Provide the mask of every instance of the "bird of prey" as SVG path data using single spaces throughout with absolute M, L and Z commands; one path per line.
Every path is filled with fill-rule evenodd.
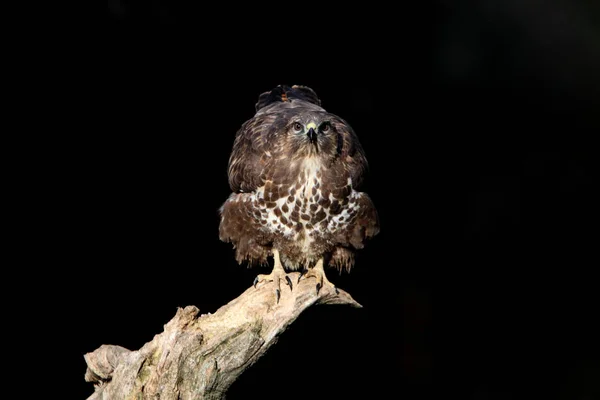
M 365 154 L 356 134 L 346 121 L 322 108 L 316 93 L 310 87 L 281 85 L 259 96 L 254 117 L 244 123 L 236 134 L 228 167 L 229 186 L 233 192 L 220 208 L 219 237 L 223 242 L 232 242 L 238 264 L 246 261 L 251 265 L 268 265 L 268 257 L 273 256 L 274 264 L 271 274 L 256 276 L 254 286 L 263 281 L 275 283 L 275 292 L 278 303 L 281 295 L 281 281 L 293 288 L 291 280 L 285 271 L 300 271 L 300 279 L 315 277 L 317 294 L 325 284 L 338 291 L 325 275 L 324 265 L 347 271 L 354 265 L 354 250 L 363 248 L 366 240 L 380 232 L 377 212 L 369 196 L 358 189 L 367 165 Z

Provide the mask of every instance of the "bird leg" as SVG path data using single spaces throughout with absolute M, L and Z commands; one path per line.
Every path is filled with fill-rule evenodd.
M 273 249 L 274 265 L 272 272 L 268 275 L 264 274 L 260 274 L 255 277 L 253 284 L 255 288 L 258 283 L 267 282 L 276 282 L 275 291 L 277 302 L 278 304 L 281 294 L 280 280 L 285 280 L 286 285 L 289 285 L 291 291 L 293 288 L 291 280 L 284 270 L 280 260 L 279 253 L 277 249 Z
M 308 279 L 306 278 L 312 277 L 316 278 L 317 283 L 316 285 L 316 289 L 317 295 L 322 288 L 326 285 L 333 289 L 339 295 L 339 291 L 336 286 L 327 279 L 324 269 L 323 257 L 317 261 L 315 266 L 309 269 L 309 271 L 299 277 L 298 281 Z

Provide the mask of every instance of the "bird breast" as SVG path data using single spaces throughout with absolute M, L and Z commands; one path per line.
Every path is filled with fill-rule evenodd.
M 285 183 L 266 181 L 264 186 L 257 189 L 256 196 L 258 203 L 267 222 L 266 227 L 271 231 L 295 237 L 305 228 L 312 229 L 317 221 L 316 213 L 323 219 L 327 216 L 319 213 L 318 201 L 322 196 L 320 187 L 322 174 L 322 168 L 319 162 L 309 157 L 295 170 L 298 171 L 297 176 Z
M 318 159 L 310 157 L 302 161 L 298 168 L 290 169 L 297 171 L 296 176 L 289 180 L 285 184 L 267 180 L 264 185 L 256 190 L 255 200 L 260 210 L 263 229 L 288 241 L 293 241 L 303 253 L 310 253 L 311 245 L 317 238 L 322 238 L 333 233 L 350 221 L 357 203 L 352 201 L 352 197 L 357 194 L 351 188 L 351 180 L 348 178 L 346 195 L 350 201 L 335 198 L 333 193 L 325 189 L 323 185 L 323 178 L 326 167 L 322 165 Z M 346 203 L 347 207 L 340 207 L 341 202 Z

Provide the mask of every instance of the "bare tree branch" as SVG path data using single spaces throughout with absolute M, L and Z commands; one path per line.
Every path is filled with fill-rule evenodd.
M 130 399 L 154 399 L 171 400 L 224 399 L 226 391 L 236 379 L 271 347 L 290 324 L 307 308 L 316 304 L 346 304 L 355 307 L 362 307 L 346 292 L 340 289 L 338 294 L 328 286 L 323 287 L 317 295 L 315 280 L 308 278 L 296 284 L 291 292 L 285 284 L 278 304 L 273 283 L 266 283 L 256 288 L 252 287 L 214 313 L 199 315 L 199 310 L 194 306 L 179 308 L 173 319 L 164 326 L 164 331 L 156 336 L 137 351 L 131 351 L 119 346 L 105 345 L 84 356 L 88 367 L 85 376 L 86 381 L 95 383 L 95 392 L 87 400 Z M 296 272 L 289 274 L 295 284 L 300 274 Z

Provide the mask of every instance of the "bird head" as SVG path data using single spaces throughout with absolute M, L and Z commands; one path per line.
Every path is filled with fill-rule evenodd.
M 335 156 L 337 145 L 337 135 L 332 120 L 332 115 L 324 112 L 310 112 L 308 113 L 298 113 L 290 118 L 287 131 L 289 143 L 293 150 L 293 154 L 299 157 L 324 157 Z

